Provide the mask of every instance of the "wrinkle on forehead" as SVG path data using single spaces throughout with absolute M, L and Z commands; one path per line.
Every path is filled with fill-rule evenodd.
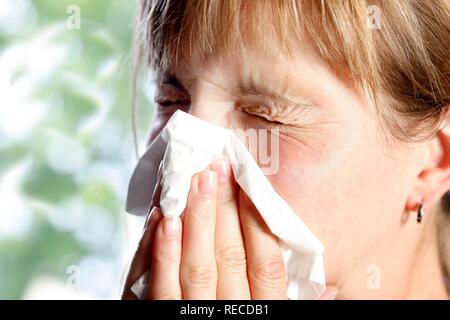
M 307 82 L 316 77 L 317 70 L 325 70 L 326 66 L 305 49 L 299 48 L 294 57 L 285 56 L 280 48 L 272 47 L 270 51 L 264 51 L 257 45 L 246 49 L 246 56 L 237 48 L 233 53 L 212 55 L 205 57 L 197 54 L 192 56 L 185 64 L 180 64 L 174 71 L 187 90 L 192 92 L 195 86 L 202 82 L 215 87 L 231 95 L 238 95 L 243 96 L 259 94 L 296 104 L 309 105 L 318 104 L 312 91 L 309 87 L 320 87 L 320 81 L 316 80 L 316 84 L 312 86 Z

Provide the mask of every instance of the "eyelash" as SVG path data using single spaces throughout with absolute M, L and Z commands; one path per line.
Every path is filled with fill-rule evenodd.
M 236 105 L 237 109 L 248 114 L 259 118 L 265 121 L 266 123 L 277 126 L 291 126 L 292 124 L 284 120 L 289 118 L 290 113 L 289 109 L 289 105 L 286 105 L 282 102 L 276 103 L 270 98 L 261 97 L 263 98 L 255 99 L 260 101 L 249 103 L 240 103 Z
M 259 106 L 254 105 L 242 108 L 238 108 L 238 110 L 247 114 L 250 116 L 256 117 L 266 122 L 277 125 L 283 125 L 283 123 L 282 122 L 277 120 L 271 119 L 262 112 L 262 113 L 258 114 L 255 112 L 251 112 L 250 109 L 259 108 L 260 106 Z M 179 100 L 173 101 L 168 100 L 164 100 L 162 101 L 156 101 L 157 104 L 163 109 L 175 106 L 176 105 L 183 105 L 187 106 L 191 103 L 188 101 Z
M 190 104 L 190 101 L 184 100 L 177 100 L 173 101 L 167 100 L 158 101 L 159 100 L 155 101 L 159 106 L 164 107 L 170 107 L 170 106 L 183 104 L 186 105 Z
M 275 126 L 288 126 L 291 125 L 276 119 L 283 119 L 283 110 L 287 109 L 275 103 L 271 99 L 263 97 L 261 98 L 249 96 L 245 96 L 241 102 L 236 103 L 235 109 L 245 113 L 248 115 L 263 121 L 268 125 Z M 177 98 L 171 99 L 158 99 L 156 96 L 155 102 L 162 111 L 169 111 L 170 108 L 176 106 L 187 108 L 190 104 L 190 99 Z M 180 90 L 176 86 L 171 83 L 164 82 L 163 85 L 169 85 L 172 90 Z M 251 100 L 246 103 L 245 100 Z

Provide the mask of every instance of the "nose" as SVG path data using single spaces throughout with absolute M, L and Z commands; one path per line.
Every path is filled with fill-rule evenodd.
M 233 104 L 225 102 L 216 102 L 205 100 L 200 99 L 194 103 L 191 103 L 191 107 L 190 111 L 191 115 L 195 116 L 218 126 L 226 128 L 230 128 L 231 126 L 232 119 L 231 115 L 234 110 Z
M 234 101 L 228 96 L 226 97 L 215 92 L 214 88 L 202 88 L 202 90 L 196 90 L 194 94 L 191 94 L 191 103 L 190 114 L 216 125 L 226 128 L 230 128 L 232 124 L 232 114 L 234 110 Z

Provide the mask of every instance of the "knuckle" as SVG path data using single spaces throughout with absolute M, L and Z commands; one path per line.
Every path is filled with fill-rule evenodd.
M 178 262 L 179 258 L 179 251 L 177 243 L 174 241 L 164 241 L 160 247 L 156 250 L 154 252 L 153 256 L 155 260 L 155 262 L 164 263 L 174 263 Z
M 283 263 L 281 259 L 275 258 L 264 260 L 254 266 L 251 271 L 251 275 L 254 280 L 260 285 L 267 287 L 274 288 L 278 286 L 281 282 L 285 281 L 286 277 L 285 268 Z
M 195 206 L 190 206 L 188 210 L 188 216 L 192 217 L 192 219 L 194 219 L 196 223 L 198 223 L 202 225 L 208 225 L 212 224 L 213 220 L 213 213 L 211 209 L 210 211 L 210 206 L 206 204 Z
M 220 267 L 230 272 L 241 272 L 246 270 L 246 254 L 243 246 L 235 245 L 229 245 L 218 249 L 216 253 L 216 257 L 217 263 Z
M 232 207 L 236 206 L 235 195 L 235 191 L 231 185 L 227 184 L 221 188 L 218 197 L 218 204 L 222 205 L 223 206 L 232 206 Z
M 204 288 L 211 287 L 217 282 L 217 278 L 216 269 L 206 265 L 193 265 L 182 268 L 182 274 L 181 279 L 182 277 L 182 282 L 186 285 L 193 285 L 197 287 Z

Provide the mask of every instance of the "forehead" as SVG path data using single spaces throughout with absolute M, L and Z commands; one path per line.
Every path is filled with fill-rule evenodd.
M 287 19 L 287 14 L 283 14 L 279 11 L 275 12 L 263 1 L 251 1 L 238 12 L 234 12 L 236 8 L 228 7 L 228 15 L 222 11 L 211 12 L 207 15 L 201 15 L 198 22 L 194 25 L 189 25 L 173 35 L 168 28 L 162 36 L 178 42 L 175 48 L 168 45 L 158 51 L 165 54 L 166 68 L 156 69 L 162 74 L 176 74 L 186 88 L 199 80 L 207 81 L 214 85 L 225 84 L 227 88 L 237 87 L 242 88 L 263 89 L 262 84 L 267 88 L 272 88 L 287 95 L 296 82 L 311 70 L 313 65 L 323 64 L 306 38 L 298 32 L 294 34 L 289 27 L 292 27 L 291 20 Z M 224 1 L 231 6 L 234 1 Z M 286 21 L 280 21 L 281 17 L 285 17 Z
M 238 48 L 232 51 L 224 52 L 217 52 L 208 56 L 194 53 L 190 57 L 185 59 L 177 65 L 172 67 L 168 73 L 176 76 L 187 90 L 192 91 L 193 87 L 200 82 L 217 87 L 229 92 L 250 93 L 254 92 L 272 94 L 277 93 L 288 98 L 303 91 L 312 91 L 307 89 L 314 83 L 319 84 L 318 76 L 328 72 L 327 68 L 306 49 L 299 48 L 292 56 L 285 55 L 279 47 L 274 45 L 263 51 L 257 42 L 252 45 L 246 45 L 245 51 Z
M 191 63 L 192 57 L 203 58 L 213 55 L 224 54 L 234 55 L 238 51 L 245 56 L 248 50 L 270 51 L 276 48 L 278 54 L 289 54 L 293 44 L 297 45 L 305 42 L 306 38 L 300 30 L 296 11 L 291 8 L 295 1 L 278 2 L 260 0 L 253 1 L 170 1 L 162 5 L 163 1 L 155 1 L 155 5 L 147 12 L 143 11 L 141 19 L 142 23 L 141 36 L 145 38 L 144 41 L 150 64 L 159 71 L 164 71 L 180 63 Z
M 175 70 L 179 71 L 183 69 L 183 74 L 193 78 L 208 74 L 209 79 L 214 73 L 222 80 L 226 75 L 228 80 L 243 86 L 256 82 L 264 83 L 266 87 L 276 88 L 281 92 L 288 91 L 285 84 L 289 84 L 289 88 L 297 84 L 314 92 L 319 89 L 313 87 L 323 81 L 314 76 L 313 71 L 320 70 L 325 66 L 340 77 L 350 71 L 347 67 L 339 39 L 337 26 L 333 20 L 332 10 L 337 10 L 338 5 L 333 7 L 325 2 L 321 8 L 321 1 L 267 1 L 263 0 L 253 1 L 155 1 L 141 12 L 141 35 L 151 67 L 161 74 Z M 350 11 L 341 10 L 342 14 L 339 20 L 349 18 L 345 14 L 353 16 Z M 226 71 L 223 75 L 219 73 L 219 66 Z
M 364 91 L 371 97 L 381 80 L 376 65 L 366 62 L 374 59 L 375 51 L 365 44 L 372 34 L 366 24 L 366 7 L 364 1 L 337 2 L 312 0 L 284 1 L 258 0 L 259 1 L 241 0 L 230 1 L 226 0 L 208 1 L 189 0 L 181 1 L 151 0 L 141 0 L 140 13 L 137 28 L 137 44 L 141 54 L 146 57 L 149 65 L 153 70 L 162 73 L 181 64 L 190 64 L 197 53 L 201 58 L 232 52 L 238 50 L 245 55 L 248 48 L 255 48 L 264 54 L 276 47 L 286 56 L 299 51 L 293 47 L 305 47 L 330 68 L 337 71 L 336 74 L 350 74 L 353 82 L 359 87 L 364 87 Z

